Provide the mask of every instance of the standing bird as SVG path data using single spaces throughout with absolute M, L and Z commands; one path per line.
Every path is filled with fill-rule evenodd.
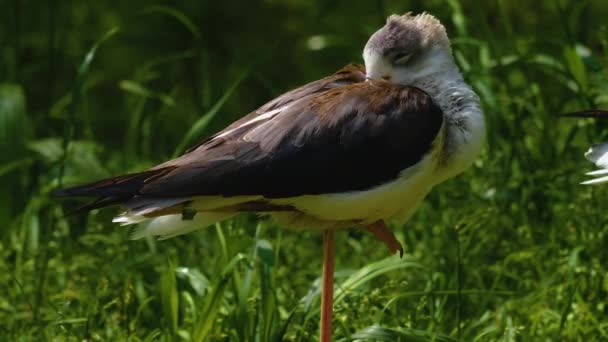
M 401 245 L 385 224 L 386 219 L 404 222 L 410 218 L 418 205 L 435 185 L 465 170 L 480 153 L 485 134 L 484 120 L 478 97 L 464 81 L 454 61 L 445 28 L 434 16 L 425 13 L 415 16 L 409 14 L 389 16 L 385 26 L 373 34 L 364 48 L 365 67 L 351 64 L 331 75 L 288 92 L 267 103 L 191 149 L 181 156 L 143 172 L 120 176 L 55 192 L 59 196 L 81 196 L 98 198 L 82 208 L 90 209 L 119 204 L 128 210 L 113 220 L 124 225 L 139 223 L 132 237 L 157 236 L 167 238 L 199 229 L 242 212 L 254 212 L 268 214 L 283 226 L 298 229 L 315 229 L 324 232 L 324 258 L 320 341 L 330 341 L 333 282 L 333 232 L 338 229 L 358 227 L 366 228 L 387 245 L 391 252 L 402 252 Z

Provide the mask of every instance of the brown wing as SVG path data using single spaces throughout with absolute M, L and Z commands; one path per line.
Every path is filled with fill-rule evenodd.
M 204 195 L 234 196 L 239 195 L 261 195 L 270 198 L 364 190 L 396 179 L 403 170 L 418 163 L 429 151 L 441 127 L 443 115 L 427 94 L 416 88 L 375 81 L 363 82 L 361 69 L 353 70 L 343 69 L 331 77 L 317 81 L 288 93 L 268 103 L 255 112 L 231 125 L 221 132 L 184 155 L 154 168 L 155 174 L 142 182 L 140 178 L 132 196 L 177 197 Z M 87 186 L 88 191 L 67 193 L 72 195 L 113 196 L 94 185 Z
M 334 88 L 346 85 L 365 81 L 365 70 L 362 65 L 354 64 L 349 64 L 344 67 L 333 74 L 329 76 L 302 86 L 283 94 L 263 105 L 258 109 L 234 122 L 221 131 L 187 150 L 186 153 L 189 153 L 216 137 L 243 125 L 243 124 L 252 120 L 261 115 L 280 108 L 295 102 L 327 91 Z

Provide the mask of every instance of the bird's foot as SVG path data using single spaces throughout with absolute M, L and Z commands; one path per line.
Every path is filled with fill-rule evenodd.
M 383 221 L 378 221 L 365 227 L 369 231 L 378 239 L 384 243 L 392 254 L 396 254 L 397 250 L 402 258 L 404 251 L 402 246 L 395 236 L 393 232 L 388 229 L 386 225 Z

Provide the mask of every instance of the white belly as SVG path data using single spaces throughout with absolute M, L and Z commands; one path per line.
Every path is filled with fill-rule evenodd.
M 368 224 L 380 220 L 386 220 L 397 219 L 401 221 L 407 220 L 413 213 L 418 205 L 436 183 L 433 158 L 427 156 L 423 161 L 403 171 L 397 180 L 365 191 L 319 195 L 310 195 L 281 199 L 271 200 L 272 203 L 291 205 L 310 217 L 306 218 L 300 214 L 296 217 L 289 217 L 289 213 L 279 213 L 273 214 L 278 220 L 291 226 L 312 225 L 325 229 L 334 222 L 337 229 L 349 223 L 357 222 L 361 224 Z M 314 224 L 315 219 L 321 222 Z

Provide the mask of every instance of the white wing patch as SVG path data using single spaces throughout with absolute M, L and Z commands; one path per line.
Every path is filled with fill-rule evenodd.
M 286 105 L 284 106 L 279 108 L 271 111 L 269 111 L 254 118 L 242 124 L 242 125 L 235 128 L 229 130 L 220 134 L 213 139 L 216 139 L 221 138 L 226 136 L 230 134 L 235 131 L 247 126 L 251 125 L 257 122 L 262 121 L 269 119 L 272 119 L 274 116 L 287 109 L 290 105 Z

